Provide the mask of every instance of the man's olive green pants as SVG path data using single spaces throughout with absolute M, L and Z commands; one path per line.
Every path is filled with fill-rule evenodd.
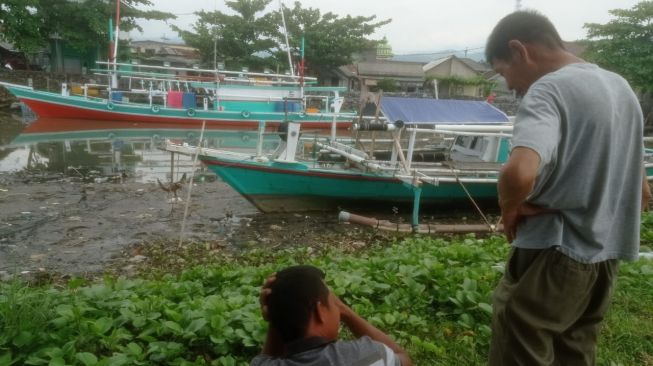
M 504 274 L 493 295 L 492 338 L 489 359 L 491 366 L 523 365 L 528 366 L 551 365 L 569 365 L 578 366 L 595 364 L 596 346 L 599 326 L 607 309 L 618 270 L 618 260 L 611 260 L 590 264 L 577 262 L 553 248 L 543 250 L 515 248 L 511 251 Z

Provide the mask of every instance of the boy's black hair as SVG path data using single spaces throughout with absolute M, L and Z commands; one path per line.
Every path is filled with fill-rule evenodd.
M 565 49 L 562 40 L 554 26 L 547 17 L 535 11 L 529 10 L 525 11 L 517 11 L 510 14 L 499 21 L 488 38 L 485 50 L 486 61 L 491 64 L 495 59 L 506 61 L 510 61 L 512 56 L 508 43 L 512 40 L 516 40 L 526 43 L 537 43 L 542 44 L 552 49 Z
M 279 333 L 285 343 L 299 339 L 305 336 L 310 318 L 318 302 L 328 306 L 329 290 L 323 281 L 325 274 L 318 268 L 307 265 L 299 265 L 283 269 L 276 274 L 276 279 L 271 286 L 271 293 L 267 296 L 268 316 L 269 322 Z

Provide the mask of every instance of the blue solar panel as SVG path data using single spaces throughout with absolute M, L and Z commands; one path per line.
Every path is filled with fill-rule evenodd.
M 482 101 L 450 100 L 419 98 L 383 97 L 381 101 L 381 110 L 388 121 L 393 122 L 402 121 L 407 124 L 435 124 L 488 123 L 504 123 L 509 122 L 508 118 L 503 112 L 486 102 Z

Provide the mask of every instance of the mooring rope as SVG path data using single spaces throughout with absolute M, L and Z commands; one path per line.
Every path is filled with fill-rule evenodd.
M 474 206 L 485 222 L 488 227 L 489 227 L 491 231 L 495 231 L 496 227 L 490 223 L 486 216 L 484 214 L 479 206 L 473 198 L 463 183 L 459 178 L 457 174 L 452 170 L 453 171 L 456 178 L 456 180 L 460 185 Z

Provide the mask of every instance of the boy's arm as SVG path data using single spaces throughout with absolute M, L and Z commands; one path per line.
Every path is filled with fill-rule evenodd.
M 356 337 L 367 336 L 374 340 L 384 344 L 389 348 L 392 349 L 401 362 L 401 366 L 411 366 L 412 363 L 406 351 L 400 346 L 389 336 L 365 320 L 356 313 L 348 306 L 344 304 L 341 300 L 336 297 L 336 301 L 340 311 L 342 321 L 347 327 Z
M 259 300 L 262 316 L 264 320 L 268 321 L 268 329 L 265 342 L 261 353 L 276 358 L 281 357 L 285 354 L 285 347 L 277 330 L 269 323 L 268 316 L 267 297 L 271 292 L 270 286 L 276 279 L 276 272 L 267 278 L 264 283 L 260 293 Z

